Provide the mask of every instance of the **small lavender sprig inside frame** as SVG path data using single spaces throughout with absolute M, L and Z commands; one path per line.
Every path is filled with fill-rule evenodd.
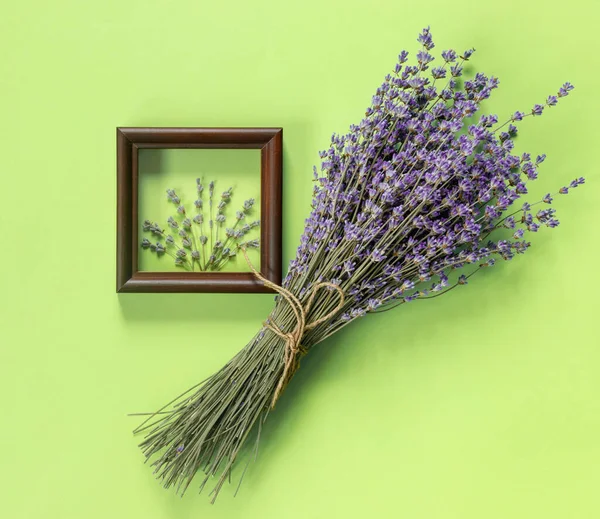
M 249 237 L 253 229 L 258 228 L 260 224 L 259 220 L 246 221 L 252 212 L 255 202 L 254 198 L 247 199 L 235 214 L 235 222 L 228 228 L 225 209 L 232 199 L 233 187 L 229 188 L 221 194 L 220 200 L 215 200 L 215 181 L 210 181 L 208 185 L 208 207 L 205 218 L 204 185 L 200 178 L 196 178 L 196 197 L 194 204 L 193 216 L 189 213 L 178 194 L 172 189 L 166 189 L 168 201 L 176 206 L 176 215 L 168 218 L 167 223 L 168 232 L 157 223 L 146 219 L 143 224 L 143 231 L 152 235 L 156 242 L 144 237 L 141 243 L 141 248 L 161 256 L 166 254 L 172 257 L 176 266 L 191 272 L 196 271 L 220 271 L 229 260 L 237 255 L 241 248 L 260 248 L 259 239 Z

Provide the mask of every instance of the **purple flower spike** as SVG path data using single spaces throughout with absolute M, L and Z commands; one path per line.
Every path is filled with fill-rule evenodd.
M 430 31 L 429 27 L 423 29 L 420 35 L 418 36 L 417 41 L 422 44 L 425 49 L 429 50 L 433 49 L 435 45 L 434 45 Z

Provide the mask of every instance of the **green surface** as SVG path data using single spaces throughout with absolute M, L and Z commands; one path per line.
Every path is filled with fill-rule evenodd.
M 143 221 L 147 219 L 157 223 L 181 245 L 181 240 L 177 231 L 168 227 L 167 220 L 171 215 L 180 225 L 185 217 L 177 212 L 177 206 L 168 200 L 166 189 L 174 189 L 186 211 L 186 215 L 192 220 L 198 212 L 193 203 L 198 198 L 196 180 L 200 178 L 205 189 L 200 195 L 204 205 L 202 212 L 205 220 L 202 231 L 208 238 L 207 246 L 203 247 L 197 242 L 203 264 L 210 253 L 210 233 L 208 225 L 210 211 L 208 185 L 211 180 L 215 182 L 213 209 L 213 220 L 222 193 L 231 187 L 233 191 L 231 198 L 223 210 L 227 220 L 223 225 L 214 224 L 214 240 L 226 241 L 224 230 L 236 226 L 236 211 L 242 210 L 245 199 L 255 198 L 255 204 L 238 226 L 260 219 L 260 149 L 240 150 L 214 149 L 141 149 L 139 153 L 139 206 L 138 233 L 140 240 L 145 237 L 154 242 L 158 241 L 151 233 L 143 231 Z M 172 257 L 167 254 L 159 256 L 148 249 L 143 250 L 140 244 L 138 260 L 139 271 L 181 272 L 185 269 L 176 266 Z M 249 272 L 250 268 L 241 254 L 227 261 L 219 272 Z M 258 268 L 260 264 L 259 249 L 248 249 L 248 259 Z M 245 235 L 242 241 L 260 239 L 260 229 L 257 227 Z M 198 240 L 202 228 L 194 225 L 194 236 Z M 232 248 L 234 241 L 229 241 L 225 246 Z M 177 249 L 169 248 L 169 252 L 173 253 Z M 199 271 L 196 263 L 194 271 Z
M 62 1 L 7 3 L 1 12 L 0 139 L 3 246 L 0 301 L 2 426 L 0 430 L 0 516 L 8 519 L 353 518 L 466 519 L 593 519 L 600 516 L 600 403 L 599 251 L 598 94 L 600 87 L 597 34 L 600 13 L 597 2 L 574 0 L 558 7 L 542 0 L 489 2 L 431 0 L 425 4 L 390 1 L 316 2 Z M 198 295 L 115 294 L 115 126 L 282 126 L 284 130 L 284 261 L 291 259 L 310 208 L 312 167 L 332 133 L 359 121 L 374 91 L 404 46 L 415 50 L 417 32 L 430 23 L 438 48 L 476 46 L 473 68 L 500 76 L 502 85 L 486 108 L 502 115 L 529 108 L 568 79 L 576 85 L 574 94 L 542 118 L 523 122 L 519 148 L 549 155 L 532 195 L 542 194 L 581 174 L 589 179 L 585 187 L 557 202 L 563 221 L 558 229 L 538 234 L 528 255 L 486 273 L 451 295 L 362 320 L 310 353 L 267 424 L 258 461 L 250 466 L 238 497 L 227 487 L 214 507 L 191 491 L 183 500 L 162 489 L 154 480 L 129 432 L 138 422 L 125 414 L 152 409 L 222 366 L 253 334 L 271 309 L 271 295 Z

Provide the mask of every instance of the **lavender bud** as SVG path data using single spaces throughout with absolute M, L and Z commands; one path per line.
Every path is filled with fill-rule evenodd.
M 200 259 L 200 255 L 199 251 L 195 250 L 193 250 L 191 255 L 194 260 L 198 260 Z
M 179 227 L 178 223 L 174 219 L 174 218 L 170 216 L 168 219 L 168 224 L 171 228 L 176 229 Z
M 191 227 L 192 222 L 191 221 L 189 218 L 187 218 L 183 220 L 182 225 L 184 228 L 185 229 L 189 230 Z
M 168 197 L 170 201 L 177 205 L 180 203 L 180 198 L 177 196 L 175 191 L 171 189 L 167 189 L 167 191 Z
M 193 220 L 196 224 L 202 224 L 204 220 L 202 214 L 199 214 L 195 216 Z
M 249 211 L 253 206 L 255 202 L 254 198 L 249 198 L 251 199 L 246 200 L 243 205 L 244 209 L 245 212 Z
M 207 242 L 207 237 L 203 235 L 199 237 L 199 240 L 202 245 L 205 245 Z
M 146 238 L 144 238 L 141 243 L 141 245 L 143 249 L 147 249 L 151 247 L 151 242 Z
M 236 218 L 238 221 L 244 218 L 245 216 L 245 214 L 241 211 L 237 211 L 236 214 Z
M 536 104 L 533 108 L 531 112 L 532 115 L 535 116 L 541 116 L 543 112 L 544 107 L 542 105 Z
M 154 223 L 151 229 L 152 233 L 156 235 L 161 235 L 163 234 L 163 230 L 159 227 L 157 223 Z

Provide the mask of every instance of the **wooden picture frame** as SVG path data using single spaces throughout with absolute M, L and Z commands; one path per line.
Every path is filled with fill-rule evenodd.
M 116 131 L 117 141 L 117 270 L 116 289 L 118 293 L 137 292 L 225 292 L 240 293 L 244 292 L 273 293 L 272 289 L 268 288 L 250 272 L 147 272 L 138 270 L 138 256 L 140 244 L 138 234 L 138 150 L 146 148 L 261 149 L 260 233 L 260 267 L 256 267 L 264 277 L 276 284 L 281 284 L 282 270 L 281 254 L 282 204 L 282 128 L 178 128 L 118 127 Z

